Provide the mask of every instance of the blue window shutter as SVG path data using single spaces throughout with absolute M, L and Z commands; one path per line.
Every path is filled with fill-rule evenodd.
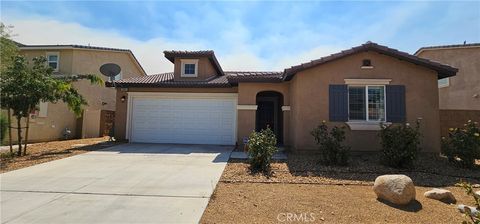
M 389 122 L 398 123 L 405 122 L 406 118 L 406 113 L 405 90 L 405 86 L 401 85 L 386 85 L 386 111 L 387 121 Z
M 329 88 L 329 120 L 332 121 L 336 121 L 343 122 L 348 121 L 348 89 L 347 85 L 330 85 Z

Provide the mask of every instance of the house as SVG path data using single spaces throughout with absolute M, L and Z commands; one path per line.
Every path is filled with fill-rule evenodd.
M 450 127 L 462 127 L 466 121 L 471 120 L 480 121 L 480 43 L 474 43 L 470 44 L 450 45 L 425 47 L 419 49 L 415 54 L 416 56 L 451 65 L 459 69 L 457 75 L 453 77 L 447 77 L 438 81 L 439 93 L 439 102 L 441 126 L 441 130 L 442 136 L 446 136 Z
M 458 72 L 455 68 L 415 56 L 371 42 L 361 45 L 329 56 L 291 67 L 279 72 L 224 71 L 213 51 L 164 51 L 165 57 L 174 64 L 174 72 L 140 77 L 128 78 L 115 81 L 117 92 L 115 127 L 115 136 L 119 139 L 127 139 L 132 142 L 241 145 L 252 131 L 270 127 L 276 135 L 279 142 L 294 152 L 317 150 L 310 132 L 323 120 L 327 120 L 329 125 L 348 125 L 347 144 L 357 151 L 367 151 L 378 150 L 380 146 L 377 135 L 381 123 L 414 122 L 421 118 L 422 146 L 425 151 L 436 152 L 440 150 L 440 141 L 437 80 L 453 76 Z
M 71 130 L 71 137 L 77 137 L 82 138 L 103 136 L 104 132 L 108 134 L 108 130 L 113 123 L 115 107 L 115 90 L 100 86 L 91 85 L 89 81 L 85 80 L 81 80 L 73 84 L 86 99 L 89 105 L 86 107 L 82 117 L 78 119 L 67 107 L 65 103 L 40 103 L 39 110 L 30 115 L 30 120 L 29 141 L 36 142 L 62 139 L 66 128 Z M 47 58 L 47 63 L 54 69 L 54 76 L 68 76 L 78 74 L 95 74 L 102 77 L 106 82 L 108 78 L 102 75 L 99 70 L 100 66 L 106 63 L 116 63 L 123 69 L 116 79 L 146 76 L 145 72 L 131 51 L 126 49 L 119 49 L 77 45 L 30 45 L 18 44 L 20 52 L 31 62 L 33 58 L 43 56 Z M 11 136 L 16 140 L 16 135 Z

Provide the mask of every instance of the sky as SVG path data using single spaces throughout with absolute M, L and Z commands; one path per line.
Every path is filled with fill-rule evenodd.
M 412 2 L 348 1 L 337 2 L 329 1 L 261 2 L 257 1 L 239 2 L 151 1 L 71 1 L 67 2 L 55 1 L 46 2 L 38 1 L 0 1 L 0 19 L 4 24 L 13 26 L 13 39 L 24 44 L 74 44 L 131 49 L 149 75 L 153 74 L 173 71 L 173 64 L 163 57 L 163 50 L 214 50 L 218 60 L 225 71 L 233 70 L 280 71 L 291 66 L 312 60 L 371 41 L 407 52 L 412 54 L 421 47 L 426 46 L 480 42 L 480 1 L 416 1 Z

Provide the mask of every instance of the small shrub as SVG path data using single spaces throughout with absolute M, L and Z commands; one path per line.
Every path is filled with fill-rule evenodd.
M 463 167 L 472 168 L 475 164 L 475 159 L 480 159 L 480 129 L 477 122 L 472 122 L 470 119 L 464 126 L 463 128 L 450 128 L 449 130 L 448 137 L 442 137 L 442 152 L 449 160 L 451 162 L 458 164 Z
M 0 113 L 0 142 L 2 146 L 5 141 L 5 138 L 7 133 L 8 125 L 8 119 L 6 115 L 2 113 Z
M 263 172 L 269 171 L 270 167 L 270 163 L 274 153 L 278 150 L 276 146 L 277 142 L 275 135 L 271 129 L 267 128 L 258 132 L 252 132 L 249 137 L 248 141 L 248 145 L 249 151 L 248 151 L 250 166 L 252 171 L 265 171 Z
M 350 147 L 343 145 L 343 141 L 345 140 L 345 127 L 339 127 L 335 126 L 329 131 L 325 121 L 321 121 L 323 122 L 313 130 L 311 134 L 315 139 L 315 141 L 319 148 L 322 162 L 327 165 L 341 165 L 343 166 L 348 164 L 349 154 Z
M 475 207 L 468 206 L 462 204 L 458 206 L 459 211 L 464 214 L 467 219 L 467 220 L 462 222 L 462 223 L 467 224 L 480 224 L 480 195 L 476 191 L 475 193 L 471 184 L 466 182 L 461 182 L 456 184 L 456 186 L 461 187 L 464 189 L 466 194 L 473 197 Z
M 420 149 L 419 145 L 421 136 L 419 130 L 420 126 L 420 122 L 418 119 L 415 126 L 413 127 L 408 123 L 397 125 L 393 125 L 387 126 L 381 123 L 381 130 L 379 134 L 381 139 L 382 151 L 382 161 L 388 166 L 396 168 L 402 168 L 412 166 L 417 156 Z

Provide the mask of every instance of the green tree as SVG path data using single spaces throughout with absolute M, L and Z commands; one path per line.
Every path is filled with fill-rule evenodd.
M 11 40 L 11 34 L 10 36 L 11 30 L 11 26 L 7 26 L 4 24 L 0 22 L 0 72 L 3 72 L 12 62 L 13 55 L 14 56 L 18 54 L 18 50 L 17 46 L 14 41 Z
M 3 74 L 7 67 L 12 64 L 12 60 L 14 56 L 18 55 L 18 48 L 15 42 L 11 40 L 11 30 L 12 26 L 7 26 L 3 23 L 0 22 L 0 74 Z M 2 139 L 2 141 L 8 129 L 9 138 L 9 142 L 11 142 L 11 117 L 10 110 L 7 110 L 7 114 L 5 115 L 2 110 L 0 126 Z M 10 153 L 13 154 L 12 146 L 10 143 Z
M 24 56 L 17 55 L 12 59 L 13 63 L 9 65 L 1 75 L 0 86 L 1 92 L 0 96 L 1 108 L 12 111 L 12 116 L 16 118 L 17 133 L 18 141 L 18 155 L 22 156 L 22 130 L 21 126 L 23 117 L 26 119 L 25 145 L 28 140 L 28 120 L 30 112 L 35 111 L 40 102 L 50 102 L 54 103 L 61 101 L 67 104 L 68 108 L 78 116 L 82 114 L 84 106 L 88 105 L 84 97 L 73 87 L 72 83 L 80 79 L 88 79 L 93 84 L 103 85 L 103 80 L 99 77 L 95 75 L 80 75 L 64 76 L 57 78 L 52 75 L 53 69 L 48 66 L 45 57 L 33 58 L 33 66 L 30 66 Z M 26 153 L 26 145 L 23 151 L 24 156 Z

